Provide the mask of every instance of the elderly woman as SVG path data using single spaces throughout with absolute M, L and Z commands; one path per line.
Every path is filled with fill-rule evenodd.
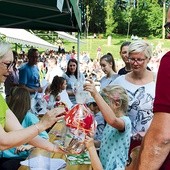
M 0 93 L 0 101 L 1 105 L 0 110 L 0 150 L 5 150 L 9 148 L 19 146 L 25 143 L 28 143 L 35 146 L 49 151 L 57 152 L 61 151 L 57 148 L 57 146 L 38 136 L 37 137 L 38 134 L 52 126 L 54 123 L 63 118 L 64 117 L 60 114 L 64 111 L 55 109 L 47 112 L 41 120 L 37 123 L 24 129 L 23 128 L 16 117 L 13 113 L 8 107 L 4 99 Z M 0 83 L 3 83 L 6 79 L 10 72 L 11 64 L 13 61 L 13 54 L 9 44 L 4 42 L 0 42 Z M 3 162 L 3 160 L 1 157 L 1 151 L 0 152 L 0 166 Z
M 136 146 L 140 145 L 142 137 L 143 136 L 144 136 L 149 127 L 153 117 L 153 103 L 155 96 L 155 79 L 156 77 L 154 73 L 148 70 L 147 69 L 147 65 L 150 60 L 152 56 L 152 49 L 150 45 L 146 42 L 142 40 L 138 41 L 135 41 L 130 44 L 128 50 L 128 56 L 132 71 L 128 73 L 117 78 L 114 82 L 114 84 L 118 84 L 124 87 L 127 91 L 129 98 L 129 102 L 128 115 L 131 120 L 132 126 L 132 131 L 131 146 L 130 150 L 134 148 Z

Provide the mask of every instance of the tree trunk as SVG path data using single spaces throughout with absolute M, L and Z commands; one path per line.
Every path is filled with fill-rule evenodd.
M 165 28 L 164 27 L 165 23 L 166 9 L 166 0 L 163 0 L 163 11 L 162 24 L 162 39 L 165 39 Z

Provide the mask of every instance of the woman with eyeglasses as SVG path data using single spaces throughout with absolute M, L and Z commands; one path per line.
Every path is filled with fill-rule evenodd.
M 15 87 L 13 86 L 18 86 L 19 82 L 19 71 L 17 67 L 16 68 L 18 57 L 18 55 L 16 51 L 13 51 L 13 55 L 14 59 L 10 66 L 12 68 L 10 68 L 11 70 L 9 76 L 7 76 L 7 78 L 4 83 L 5 89 L 6 100 L 8 100 L 8 96 L 9 98 L 11 88 Z
M 131 66 L 129 62 L 128 55 L 128 48 L 131 42 L 127 41 L 125 41 L 125 43 L 124 41 L 120 47 L 120 55 L 122 59 L 125 64 L 125 66 L 118 71 L 119 76 L 120 75 L 123 75 L 128 73 L 131 72 Z M 150 70 L 152 70 L 148 67 L 147 65 L 147 69 Z
M 117 78 L 114 82 L 114 84 L 116 84 L 120 85 L 126 89 L 129 97 L 129 102 L 128 115 L 131 120 L 132 126 L 132 130 L 131 145 L 130 150 L 134 148 L 136 146 L 140 145 L 143 137 L 147 131 L 149 127 L 153 117 L 153 103 L 155 96 L 155 84 L 156 74 L 151 71 L 147 70 L 147 65 L 149 62 L 152 56 L 152 48 L 146 41 L 140 40 L 132 42 L 129 46 L 128 51 L 128 57 L 129 61 L 132 71 L 128 73 Z
M 5 150 L 10 148 L 19 146 L 23 144 L 28 143 L 36 147 L 37 147 L 53 152 L 60 152 L 59 148 L 55 145 L 51 143 L 46 140 L 41 138 L 37 135 L 43 131 L 49 128 L 56 122 L 59 120 L 64 118 L 63 114 L 64 110 L 56 108 L 47 112 L 41 119 L 39 122 L 26 128 L 23 128 L 14 114 L 9 108 L 4 99 L 2 95 L 0 93 L 0 147 L 0 165 L 2 164 L 4 160 L 2 158 L 2 150 Z M 13 54 L 9 44 L 5 42 L 0 42 L 0 83 L 4 83 L 7 77 L 10 73 L 10 69 L 9 69 L 8 65 L 13 62 Z

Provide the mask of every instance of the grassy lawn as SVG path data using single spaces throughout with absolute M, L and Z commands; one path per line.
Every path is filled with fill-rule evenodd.
M 125 41 L 131 41 L 131 38 L 127 39 L 126 36 L 118 35 L 114 35 L 111 39 L 111 45 L 108 45 L 108 41 L 107 38 L 100 38 L 94 39 L 91 35 L 91 38 L 86 39 L 82 39 L 80 40 L 84 43 L 80 43 L 80 52 L 86 51 L 86 52 L 88 51 L 90 55 L 90 58 L 95 59 L 95 57 L 96 59 L 97 49 L 100 45 L 102 54 L 105 54 L 109 52 L 112 53 L 112 54 L 116 60 L 118 60 L 120 59 L 119 52 L 121 44 Z M 149 39 L 143 38 L 150 42 L 153 46 L 154 51 L 157 44 L 162 44 L 162 49 L 170 50 L 170 40 L 166 39 L 165 40 L 161 39 Z M 72 46 L 75 46 L 76 52 L 77 50 L 77 43 L 69 42 L 65 40 L 63 40 L 63 41 L 65 48 L 66 51 L 70 51 L 72 50 Z M 45 50 L 43 49 L 39 49 L 39 51 L 43 52 Z M 28 49 L 26 47 L 25 51 L 26 53 Z M 13 45 L 13 49 L 15 49 L 15 45 Z M 20 52 L 19 48 L 18 47 L 18 52 Z
M 108 40 L 106 39 L 92 39 L 94 38 L 88 39 L 82 39 L 83 43 L 80 44 L 80 52 L 84 51 L 88 51 L 90 53 L 90 57 L 94 59 L 96 57 L 97 49 L 100 45 L 102 53 L 105 54 L 108 52 L 112 53 L 115 59 L 118 60 L 120 59 L 119 52 L 121 44 L 125 41 L 126 41 L 126 37 L 120 36 L 115 37 L 117 36 L 113 37 L 112 37 L 111 41 L 111 45 L 108 46 Z M 150 42 L 153 46 L 154 51 L 157 44 L 162 44 L 162 49 L 170 50 L 170 40 L 166 39 L 165 40 L 159 39 L 147 39 L 145 40 Z M 75 45 L 76 49 L 77 48 L 77 44 L 75 43 L 73 44 L 73 43 L 66 42 L 64 43 L 65 47 L 66 51 L 67 51 L 71 50 L 73 45 Z M 128 41 L 131 41 L 129 38 Z

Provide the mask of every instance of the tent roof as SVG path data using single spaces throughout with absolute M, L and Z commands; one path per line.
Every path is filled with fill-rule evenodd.
M 77 43 L 77 38 L 67 33 L 60 31 L 56 31 L 54 32 L 58 33 L 58 37 L 61 38 L 65 39 L 69 41 Z
M 0 27 L 17 28 L 31 29 L 38 30 L 44 30 L 61 31 L 74 32 L 81 31 L 81 11 L 78 5 L 79 0 L 63 0 L 64 2 L 63 7 L 61 13 L 57 6 L 57 2 L 62 2 L 62 0 L 0 0 Z
M 78 41 L 78 39 L 74 36 L 62 31 L 55 31 L 58 35 L 58 37 L 69 41 L 72 42 L 77 43 Z M 80 40 L 80 43 L 86 43 L 84 42 Z
M 36 47 L 44 48 L 57 51 L 58 49 L 58 47 L 54 45 L 53 45 L 46 41 L 27 31 L 23 29 L 4 28 L 0 28 L 0 36 L 5 36 L 6 40 L 6 41 L 14 43 L 20 43 L 18 44 L 28 45 Z

